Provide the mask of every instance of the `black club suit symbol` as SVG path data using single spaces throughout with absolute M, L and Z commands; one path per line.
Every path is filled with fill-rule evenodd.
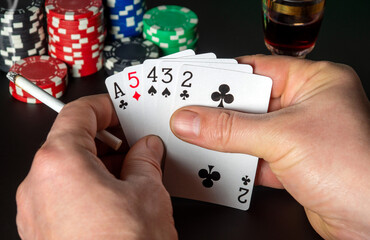
M 126 108 L 128 104 L 128 103 L 123 100 L 121 100 L 120 103 L 119 108 L 126 109 Z
M 217 181 L 220 180 L 221 176 L 219 172 L 217 171 L 213 171 L 212 173 L 212 168 L 213 170 L 214 166 L 208 165 L 208 169 L 210 170 L 203 169 L 199 170 L 198 175 L 199 177 L 204 179 L 202 182 L 203 186 L 207 188 L 211 188 L 213 185 L 213 181 Z
M 180 98 L 181 96 L 182 100 L 186 100 L 186 98 L 189 98 L 189 95 L 187 90 L 184 90 L 180 95 Z
M 234 100 L 234 96 L 231 94 L 226 94 L 230 91 L 230 87 L 228 85 L 224 84 L 223 84 L 219 86 L 219 92 L 213 92 L 211 96 L 212 100 L 215 101 L 220 101 L 218 107 L 224 107 L 223 102 L 227 103 L 228 104 L 232 103 Z
M 242 180 L 244 185 L 248 185 L 248 182 L 249 184 L 251 180 L 250 179 L 247 175 L 244 177 L 242 177 Z

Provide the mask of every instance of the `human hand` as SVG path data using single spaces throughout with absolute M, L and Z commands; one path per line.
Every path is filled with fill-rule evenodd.
M 21 239 L 177 239 L 177 234 L 173 224 L 172 209 L 169 195 L 162 184 L 161 171 L 160 167 L 163 154 L 163 145 L 159 138 L 152 136 L 146 137 L 133 146 L 126 156 L 120 174 L 120 179 L 115 178 L 107 169 L 113 166 L 120 166 L 125 154 L 112 154 L 100 159 L 97 155 L 97 150 L 94 140 L 96 132 L 110 126 L 119 125 L 108 95 L 99 95 L 91 97 L 85 97 L 66 105 L 59 114 L 44 144 L 36 154 L 29 174 L 17 189 L 17 225 Z M 102 159 L 108 166 L 103 165 Z
M 352 69 L 344 65 L 325 62 L 316 62 L 288 57 L 259 55 L 240 57 L 239 62 L 253 65 L 256 74 L 266 75 L 273 79 L 273 87 L 268 114 L 249 114 L 221 109 L 191 106 L 182 108 L 174 113 L 171 119 L 171 128 L 176 136 L 187 142 L 218 151 L 250 154 L 265 159 L 260 161 L 256 179 L 256 184 L 286 189 L 304 208 L 311 224 L 320 235 L 327 239 L 368 239 L 370 234 L 370 106 L 357 75 Z

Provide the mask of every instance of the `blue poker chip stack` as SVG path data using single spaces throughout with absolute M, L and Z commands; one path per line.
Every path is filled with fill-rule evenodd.
M 46 53 L 47 47 L 46 35 L 44 27 L 43 0 L 32 0 L 10 1 L 1 0 L 0 3 L 0 70 L 4 71 L 8 71 L 15 62 L 27 57 L 35 55 L 42 55 Z
M 108 23 L 109 33 L 111 39 L 119 39 L 128 37 L 132 37 L 141 35 L 143 26 L 143 17 L 146 9 L 145 0 L 105 0 L 107 19 L 109 19 Z

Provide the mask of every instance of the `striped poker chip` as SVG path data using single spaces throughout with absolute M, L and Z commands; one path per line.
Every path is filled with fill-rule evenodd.
M 76 1 L 66 0 L 45 0 L 45 10 L 48 15 L 58 17 L 58 18 L 71 21 L 83 18 L 88 18 L 98 13 L 102 8 L 102 0 L 80 0 Z
M 61 19 L 57 17 L 50 15 L 48 15 L 47 24 L 57 28 L 61 27 L 62 28 L 72 29 L 73 30 L 77 28 L 77 27 L 82 30 L 85 29 L 90 26 L 98 25 L 102 25 L 102 24 L 104 20 L 103 8 L 95 15 L 90 16 L 92 17 L 79 19 L 73 20 L 75 21 Z
M 12 97 L 17 100 L 23 102 L 31 104 L 40 104 L 41 102 L 35 98 L 31 96 L 31 97 L 22 96 L 22 95 L 24 91 L 20 88 L 16 86 L 15 85 L 14 83 L 10 82 L 9 87 L 9 92 Z
M 18 2 L 14 1 L 1 1 L 0 6 L 0 18 L 12 20 L 22 19 L 23 20 L 25 15 L 28 16 L 32 16 L 36 14 L 40 13 L 43 2 L 42 0 L 23 0 Z M 13 6 L 11 4 L 10 5 L 8 4 L 13 2 L 18 3 Z
M 10 69 L 10 71 L 17 73 L 23 76 L 51 95 L 57 98 L 61 97 L 65 91 L 68 83 L 68 72 L 67 65 L 63 62 L 59 60 L 46 55 L 40 56 L 34 56 L 22 59 L 14 64 Z M 20 88 L 15 86 L 13 82 L 9 82 L 9 90 L 12 96 L 18 100 L 29 103 L 41 103 L 37 100 L 36 100 L 29 94 Z

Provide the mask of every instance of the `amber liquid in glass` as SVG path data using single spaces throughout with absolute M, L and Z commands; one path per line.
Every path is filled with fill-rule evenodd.
M 264 6 L 263 13 L 263 19 L 265 42 L 267 47 L 272 53 L 277 54 L 296 56 L 304 56 L 313 49 L 315 44 L 322 21 L 323 9 L 314 8 L 316 3 L 311 3 L 311 5 L 306 5 L 300 6 L 296 5 L 301 1 L 289 1 L 285 0 L 275 1 L 264 0 L 271 6 Z M 289 4 L 286 9 L 284 4 Z M 273 2 L 278 5 L 271 4 Z

